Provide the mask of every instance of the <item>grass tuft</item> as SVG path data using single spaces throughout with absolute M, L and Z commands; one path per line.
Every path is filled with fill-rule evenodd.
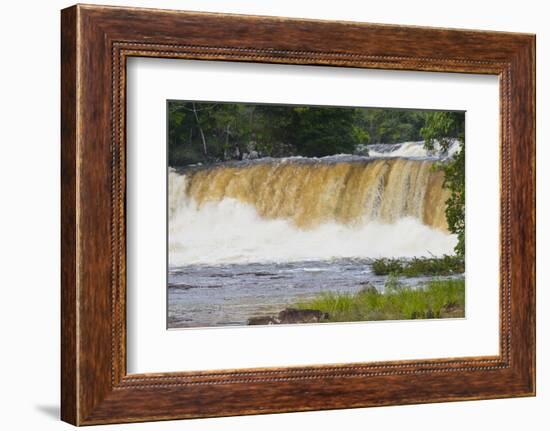
M 405 260 L 384 258 L 376 259 L 372 265 L 373 270 L 376 275 L 387 275 L 391 274 L 409 277 L 424 276 L 439 276 L 463 273 L 465 269 L 464 263 L 464 259 L 458 256 L 452 256 L 446 255 L 440 258 L 420 258 L 416 257 L 409 260 Z
M 298 303 L 296 307 L 302 309 L 313 309 L 328 313 L 329 317 L 327 321 L 334 322 L 368 321 L 377 320 L 397 320 L 464 317 L 465 303 L 465 283 L 463 279 L 432 280 L 423 287 L 413 288 L 402 285 L 395 276 L 390 276 L 385 286 L 385 293 L 381 294 L 371 291 L 361 291 L 355 294 L 349 294 L 323 293 L 311 300 Z

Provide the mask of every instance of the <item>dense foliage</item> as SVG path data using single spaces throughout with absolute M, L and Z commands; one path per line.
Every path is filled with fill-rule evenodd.
M 464 272 L 464 259 L 460 256 L 455 255 L 453 256 L 446 255 L 440 258 L 434 257 L 425 258 L 416 257 L 410 260 L 406 260 L 387 258 L 380 258 L 373 261 L 372 266 L 373 272 L 377 275 L 400 275 L 408 277 L 429 276 L 442 276 L 446 275 L 459 274 Z
M 426 148 L 446 153 L 454 138 L 460 142 L 460 151 L 455 154 L 449 162 L 439 164 L 438 168 L 443 170 L 445 176 L 444 185 L 452 194 L 446 202 L 446 216 L 450 232 L 458 235 L 458 242 L 455 248 L 456 255 L 464 257 L 465 251 L 465 141 L 464 128 L 465 117 L 464 113 L 452 112 L 430 112 L 426 117 L 426 122 L 421 131 Z
M 264 105 L 236 103 L 209 103 L 170 101 L 168 107 L 169 164 L 173 166 L 197 163 L 208 163 L 252 157 L 274 157 L 297 156 L 320 157 L 339 153 L 356 154 L 367 154 L 366 145 L 374 143 L 395 143 L 409 141 L 418 141 L 422 139 L 421 131 L 426 122 L 427 112 L 423 111 L 371 108 L 358 108 Z

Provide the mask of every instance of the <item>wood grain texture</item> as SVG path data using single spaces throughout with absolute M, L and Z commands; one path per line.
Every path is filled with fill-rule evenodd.
M 535 387 L 535 198 L 534 86 L 535 40 L 533 35 L 230 15 L 78 5 L 62 11 L 62 420 L 78 425 L 356 407 L 534 395 Z M 301 367 L 126 375 L 125 324 L 126 272 L 125 263 L 125 141 L 126 58 L 136 56 L 369 68 L 494 74 L 500 76 L 501 134 L 501 303 L 500 354 L 496 357 L 445 358 L 428 360 Z
M 77 253 L 76 248 L 76 145 L 76 69 L 77 59 L 76 38 L 77 30 L 76 9 L 72 8 L 62 14 L 61 29 L 61 189 L 61 253 L 62 257 L 61 276 L 62 289 L 61 294 L 61 311 L 62 315 L 61 338 L 61 417 L 66 421 L 73 423 L 77 422 L 78 399 L 77 390 L 77 333 L 76 260 Z

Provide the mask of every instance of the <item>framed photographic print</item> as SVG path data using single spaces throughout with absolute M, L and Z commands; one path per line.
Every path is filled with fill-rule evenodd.
M 81 425 L 527 396 L 535 395 L 535 39 L 534 35 L 81 5 L 62 10 L 62 420 Z

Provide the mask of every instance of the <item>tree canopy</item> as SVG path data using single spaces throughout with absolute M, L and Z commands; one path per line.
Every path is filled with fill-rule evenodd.
M 423 140 L 422 130 L 430 113 L 426 111 L 395 109 L 302 106 L 290 105 L 270 105 L 235 103 L 217 103 L 170 101 L 168 105 L 168 119 L 169 165 L 175 166 L 199 163 L 209 163 L 230 160 L 239 160 L 245 157 L 279 157 L 296 156 L 319 157 L 340 153 L 353 154 L 366 154 L 366 145 L 378 143 L 393 143 Z
M 457 255 L 464 257 L 465 253 L 465 133 L 465 114 L 458 112 L 432 112 L 427 115 L 425 124 L 421 131 L 424 141 L 424 146 L 430 150 L 437 150 L 441 152 L 447 152 L 452 141 L 451 137 L 458 139 L 460 143 L 460 151 L 455 154 L 450 161 L 437 165 L 444 173 L 444 187 L 448 189 L 451 195 L 446 202 L 446 217 L 449 229 L 453 233 L 457 234 L 458 240 L 455 250 Z

